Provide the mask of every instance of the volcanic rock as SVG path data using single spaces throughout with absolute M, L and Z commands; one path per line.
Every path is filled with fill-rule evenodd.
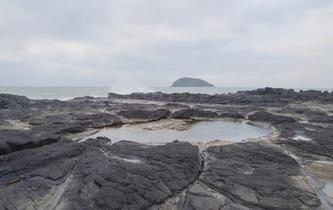
M 275 125 L 273 124 L 286 123 L 292 123 L 297 121 L 294 118 L 286 116 L 279 115 L 275 115 L 265 111 L 260 111 L 253 114 L 248 117 L 249 120 L 254 121 L 266 122 Z
M 206 111 L 197 109 L 193 109 L 189 108 L 191 109 L 184 109 L 174 112 L 171 116 L 171 118 L 178 119 L 183 119 L 200 118 L 214 118 L 218 117 L 218 114 L 212 111 Z

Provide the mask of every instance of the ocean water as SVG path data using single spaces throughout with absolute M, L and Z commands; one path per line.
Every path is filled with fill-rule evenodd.
M 106 87 L 0 87 L 0 93 L 6 93 L 10 94 L 26 96 L 31 99 L 52 99 L 67 100 L 72 99 L 76 97 L 88 96 L 101 97 L 107 97 L 107 95 L 110 90 L 110 88 Z
M 76 97 L 88 96 L 99 97 L 107 97 L 108 92 L 125 93 L 131 93 L 127 91 L 122 91 L 114 90 L 110 87 L 6 87 L 0 86 L 0 93 L 5 93 L 17 95 L 22 95 L 26 96 L 31 99 L 52 99 L 67 100 L 72 99 Z M 236 92 L 239 90 L 244 90 L 252 88 L 234 88 L 226 87 L 228 88 L 216 87 L 207 87 L 193 88 L 159 87 L 153 87 L 151 88 L 146 88 L 143 90 L 138 89 L 137 93 L 138 92 L 154 92 L 158 91 L 166 93 L 184 92 L 197 93 L 212 94 L 229 93 Z
M 21 95 L 26 96 L 31 99 L 52 99 L 67 100 L 72 99 L 76 97 L 91 96 L 96 97 L 107 97 L 108 92 L 125 93 L 129 93 L 132 91 L 120 90 L 116 90 L 111 87 L 10 87 L 0 86 L 0 93 L 5 93 L 17 95 Z M 195 87 L 191 88 L 187 87 L 182 88 L 178 87 L 152 87 L 150 88 L 140 89 L 136 92 L 155 92 L 157 91 L 167 93 L 178 93 L 185 92 L 194 93 L 211 94 L 234 93 L 241 90 L 252 90 L 257 88 L 255 87 Z M 323 90 L 327 90 L 332 91 L 333 89 L 327 89 L 313 88 L 311 89 Z M 301 88 L 298 88 L 294 90 L 301 90 Z M 304 89 L 309 89 L 308 87 Z

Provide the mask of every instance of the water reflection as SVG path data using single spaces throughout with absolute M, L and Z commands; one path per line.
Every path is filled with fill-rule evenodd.
M 142 143 L 151 143 L 156 144 L 170 142 L 176 140 L 194 142 L 207 142 L 217 140 L 224 140 L 234 142 L 239 142 L 243 140 L 256 138 L 264 136 L 268 134 L 271 130 L 258 127 L 244 123 L 217 120 L 213 121 L 201 121 L 193 124 L 189 129 L 181 131 L 167 128 L 155 129 L 152 130 L 146 129 L 142 125 L 129 125 L 131 124 L 124 125 L 118 128 L 104 128 L 97 133 L 87 138 L 102 136 L 110 138 L 113 143 L 118 141 L 125 140 L 134 141 Z

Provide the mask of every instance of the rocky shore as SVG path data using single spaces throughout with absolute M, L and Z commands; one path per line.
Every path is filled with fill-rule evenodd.
M 82 97 L 67 101 L 51 100 L 31 100 L 23 96 L 0 94 L 0 209 L 134 209 L 169 210 L 178 209 L 243 210 L 256 209 L 260 210 L 311 209 L 333 209 L 333 92 L 309 91 L 297 92 L 293 90 L 267 88 L 250 91 L 243 91 L 233 94 L 212 95 L 181 93 L 174 94 L 154 93 L 136 93 L 125 95 L 110 93 L 107 98 Z M 177 141 L 161 145 L 147 145 L 129 141 L 122 141 L 113 143 L 111 139 L 100 137 L 79 141 L 103 128 L 131 123 L 158 122 L 163 119 L 192 120 L 222 119 L 243 122 L 269 127 L 274 131 L 274 135 L 270 135 L 263 139 L 239 143 L 214 142 L 200 145 Z

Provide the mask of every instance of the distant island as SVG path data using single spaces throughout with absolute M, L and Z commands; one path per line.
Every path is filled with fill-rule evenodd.
M 198 78 L 194 78 L 184 77 L 185 78 L 180 78 L 175 81 L 171 86 L 172 87 L 215 87 L 214 85 L 208 82 Z

